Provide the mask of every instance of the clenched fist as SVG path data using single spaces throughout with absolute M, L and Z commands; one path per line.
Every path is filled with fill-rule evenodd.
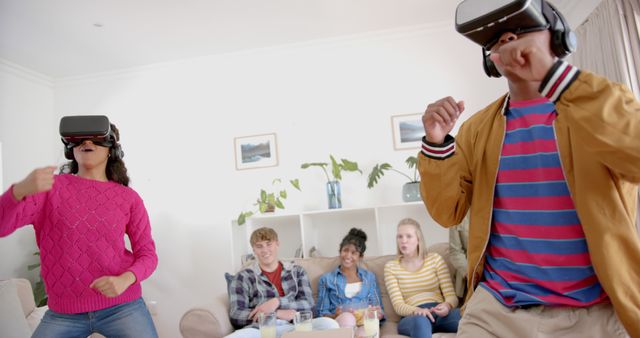
M 34 170 L 24 179 L 13 186 L 13 194 L 16 200 L 20 201 L 25 197 L 34 194 L 51 190 L 54 183 L 54 172 L 57 166 L 47 166 L 49 167 L 39 168 Z
M 128 271 L 118 276 L 104 276 L 97 279 L 91 283 L 90 287 L 96 290 L 105 296 L 111 298 L 116 297 L 120 295 L 131 285 L 137 280 L 135 276 L 132 272 Z
M 429 105 L 422 117 L 423 124 L 427 141 L 437 144 L 443 143 L 446 135 L 450 133 L 458 119 L 460 115 L 464 110 L 464 102 L 455 100 L 451 97 L 445 97 Z
M 517 35 L 510 33 L 504 33 L 501 37 L 498 44 L 492 48 L 490 58 L 496 65 L 501 74 L 511 81 L 518 80 L 538 82 L 542 81 L 555 62 L 556 57 L 552 52 L 550 48 L 550 34 L 547 30 Z

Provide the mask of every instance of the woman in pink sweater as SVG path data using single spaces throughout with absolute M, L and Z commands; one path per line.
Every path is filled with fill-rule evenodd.
M 55 166 L 36 169 L 23 180 L 11 186 L 0 198 L 0 238 L 9 235 L 18 228 L 29 224 L 33 225 L 41 257 L 41 273 L 47 290 L 49 308 L 33 336 L 39 338 L 86 337 L 96 332 L 108 337 L 158 337 L 149 313 L 141 297 L 141 282 L 152 274 L 158 264 L 148 216 L 142 200 L 134 190 L 128 187 L 129 179 L 122 157 L 118 129 L 111 123 L 111 130 L 106 137 L 94 138 L 65 144 L 65 154 L 71 161 L 62 167 L 60 175 L 54 175 Z M 125 234 L 129 237 L 132 250 L 125 248 Z

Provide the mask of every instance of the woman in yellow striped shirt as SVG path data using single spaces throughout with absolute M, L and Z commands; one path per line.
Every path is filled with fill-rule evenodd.
M 457 332 L 460 315 L 459 309 L 455 307 L 458 303 L 447 266 L 442 257 L 436 253 L 427 253 L 422 232 L 418 222 L 410 218 L 399 221 L 396 238 L 398 253 L 398 259 L 387 262 L 384 272 L 385 282 L 394 309 L 402 318 L 398 325 L 398 333 L 415 338 L 430 338 L 433 332 Z

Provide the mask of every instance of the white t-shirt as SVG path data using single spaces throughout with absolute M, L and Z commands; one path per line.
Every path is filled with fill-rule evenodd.
M 348 298 L 352 298 L 356 295 L 358 294 L 361 289 L 362 285 L 362 282 L 358 282 L 356 283 L 347 283 L 345 289 L 345 296 Z

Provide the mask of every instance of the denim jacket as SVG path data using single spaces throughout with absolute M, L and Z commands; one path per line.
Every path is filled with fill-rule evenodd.
M 354 303 L 359 303 L 370 304 L 375 301 L 379 306 L 383 307 L 379 287 L 377 283 L 375 274 L 365 269 L 359 267 L 357 270 L 358 275 L 362 282 L 362 286 L 358 294 L 351 298 L 345 297 L 346 278 L 338 266 L 334 271 L 323 274 L 320 278 L 318 286 L 318 297 L 316 309 L 316 316 L 321 316 L 332 315 L 336 313 L 336 309 L 338 305 Z

